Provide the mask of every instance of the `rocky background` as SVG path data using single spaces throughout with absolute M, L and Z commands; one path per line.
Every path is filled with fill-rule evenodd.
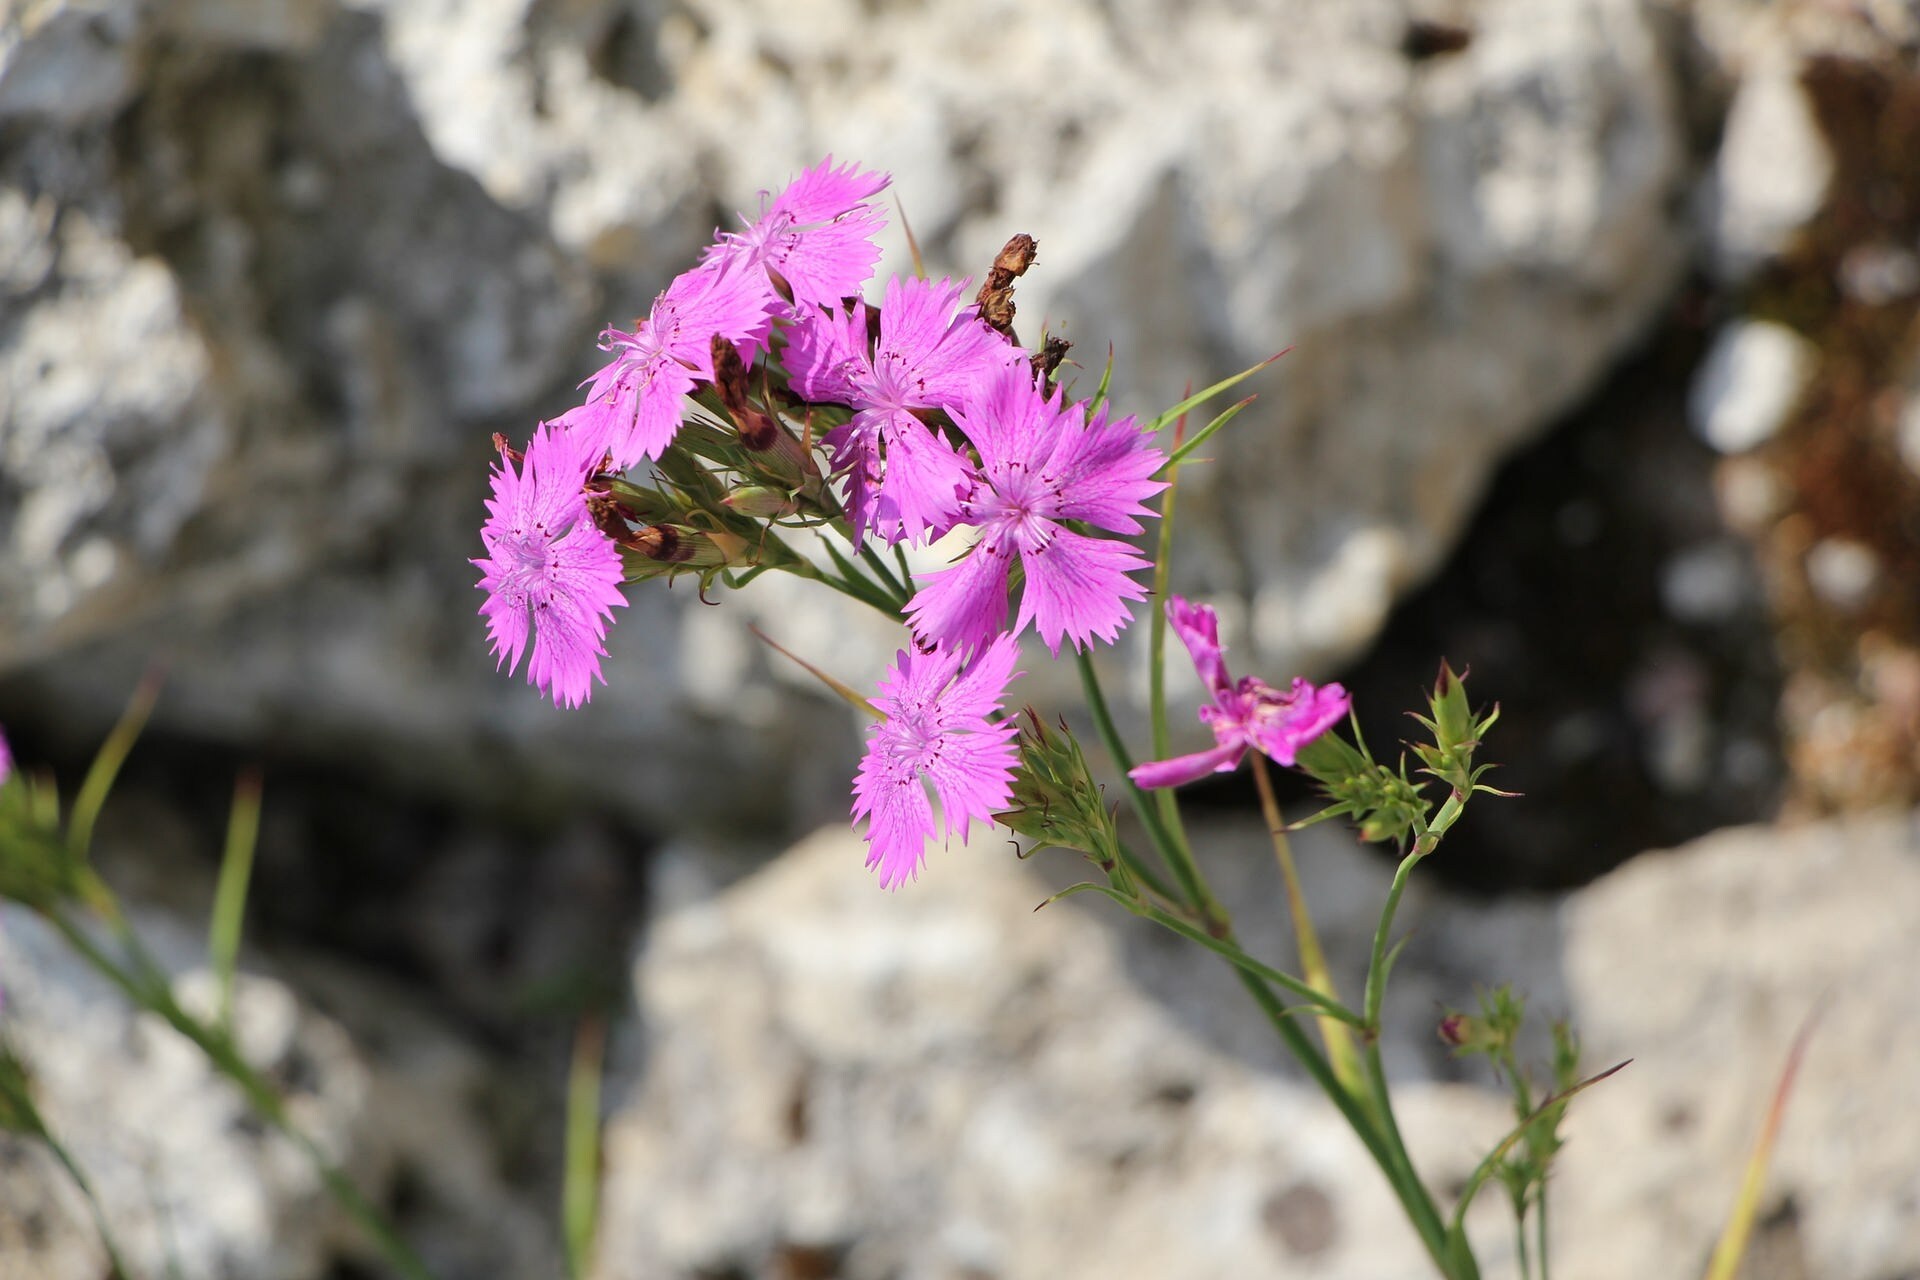
M 844 830 L 793 840 L 843 816 L 857 726 L 745 635 L 755 620 L 859 685 L 885 665 L 898 637 L 772 581 L 709 610 L 688 591 L 635 592 L 612 634 L 611 684 L 572 714 L 491 669 L 470 570 L 493 431 L 515 437 L 571 403 L 602 323 L 634 315 L 732 215 L 827 152 L 885 170 L 932 268 L 977 275 L 1016 230 L 1042 246 L 1020 293 L 1022 333 L 1062 332 L 1138 411 L 1290 346 L 1184 489 L 1174 581 L 1221 606 L 1242 667 L 1344 678 L 1374 743 L 1391 742 L 1442 653 L 1507 711 L 1490 750 L 1525 799 L 1476 808 L 1421 893 L 1390 1049 L 1418 1156 L 1443 1187 L 1503 1128 L 1501 1096 L 1431 1037 L 1436 1010 L 1507 978 L 1587 1030 L 1591 1060 L 1637 1062 L 1576 1107 L 1554 1214 L 1561 1276 L 1698 1275 L 1791 1033 L 1815 1005 L 1827 1011 L 1793 1106 L 1753 1275 L 1885 1280 L 1920 1272 L 1920 1023 L 1910 982 L 1920 871 L 1920 401 L 1920 14 L 1902 0 L 1377 0 L 947 6 L 561 0 L 0 0 L 0 716 L 19 754 L 72 782 L 144 670 L 165 667 L 165 697 L 100 833 L 101 858 L 190 994 L 231 777 L 261 763 L 268 794 L 240 1015 L 248 1046 L 447 1278 L 558 1274 L 558 1109 L 570 1032 L 584 1014 L 613 1023 L 602 1276 L 611 1277 L 1417 1276 L 1421 1260 L 1360 1151 L 1252 1026 L 1215 969 L 1096 910 L 1028 910 L 1074 869 L 1017 864 L 990 841 L 941 856 L 913 890 L 880 898 Z M 0 918 L 4 1020 L 145 1275 L 345 1279 L 382 1274 L 293 1153 L 262 1134 L 187 1047 L 127 1012 L 27 917 Z M 37 1150 L 0 1141 L 0 1276 L 93 1277 L 103 1268 L 83 1203 Z M 1357 972 L 1386 873 L 1330 830 L 1301 849 L 1336 964 Z M 1273 955 L 1287 948 L 1240 778 L 1194 795 L 1242 919 Z M 1511 1265 L 1499 1215 L 1483 1220 L 1490 1273 Z M 1137 682 L 1140 654 L 1122 644 L 1112 677 Z

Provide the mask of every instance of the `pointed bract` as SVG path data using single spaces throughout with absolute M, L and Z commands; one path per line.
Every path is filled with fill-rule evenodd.
M 925 784 L 930 782 L 940 801 L 945 835 L 959 833 L 964 844 L 971 823 L 986 820 L 1008 806 L 1018 753 L 1013 723 L 990 719 L 999 708 L 1019 653 L 1014 640 L 1007 638 L 983 650 L 963 671 L 958 652 L 902 650 L 881 683 L 873 704 L 888 718 L 870 728 L 867 750 L 854 780 L 852 813 L 855 820 L 867 819 L 868 866 L 878 870 L 882 887 L 893 888 L 916 876 L 925 858 L 926 841 L 937 831 Z
M 497 664 L 516 671 L 531 639 L 528 679 L 563 706 L 577 706 L 588 700 L 605 652 L 603 643 L 613 608 L 626 604 L 619 589 L 624 574 L 618 547 L 589 519 L 582 485 L 604 452 L 589 432 L 573 432 L 549 422 L 537 430 L 518 469 L 505 457 L 495 468 L 482 537 L 488 556 L 471 562 L 484 573 L 478 585 L 489 594 L 479 610 L 487 619 Z

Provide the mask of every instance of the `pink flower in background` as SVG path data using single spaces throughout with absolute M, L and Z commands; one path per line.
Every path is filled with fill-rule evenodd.
M 769 203 L 763 191 L 763 213 L 742 231 L 723 233 L 718 243 L 707 251 L 707 262 L 760 268 L 786 286 L 798 307 L 836 306 L 844 299 L 858 294 L 863 283 L 871 277 L 880 252 L 871 239 L 886 223 L 880 209 L 866 202 L 890 182 L 888 174 L 862 171 L 853 163 L 834 169 L 831 156 L 804 173 Z
M 471 562 L 484 571 L 479 586 L 489 594 L 482 606 L 498 663 L 517 670 L 532 631 L 533 645 L 527 678 L 562 706 L 575 707 L 588 700 L 605 652 L 603 643 L 612 608 L 626 604 L 619 590 L 624 574 L 619 548 L 590 520 L 582 485 L 603 454 L 599 443 L 586 432 L 577 433 L 543 423 L 529 443 L 519 471 L 504 457 L 492 474 L 492 496 L 487 500 L 488 518 L 480 532 L 488 555 Z
M 1317 687 L 1297 677 L 1285 694 L 1251 676 L 1232 683 L 1225 668 L 1214 609 L 1175 596 L 1166 603 L 1167 620 L 1188 648 L 1198 673 L 1214 698 L 1213 705 L 1199 708 L 1199 718 L 1211 726 L 1218 745 L 1213 749 L 1169 760 L 1142 764 L 1129 771 L 1133 782 L 1144 788 L 1171 787 L 1193 782 L 1213 772 L 1227 772 L 1236 768 L 1248 748 L 1259 750 L 1283 766 L 1293 766 L 1298 752 L 1347 714 L 1351 699 L 1337 682 Z
M 700 380 L 712 380 L 711 343 L 716 334 L 747 348 L 764 343 L 771 325 L 768 309 L 772 301 L 761 273 L 713 264 L 682 273 L 654 302 L 649 315 L 633 333 L 609 327 L 602 335 L 602 346 L 615 357 L 592 378 L 586 404 L 569 417 L 575 427 L 604 440 L 616 470 L 624 470 L 643 459 L 657 459 L 671 443 L 682 421 L 682 398 Z
M 1068 406 L 1058 391 L 1050 400 L 1036 386 L 1029 370 L 999 372 L 953 414 L 956 422 L 978 450 L 982 465 L 957 502 L 957 522 L 979 527 L 979 540 L 959 564 L 929 577 L 908 607 L 914 631 L 924 640 L 950 647 L 980 648 L 1005 626 L 1010 571 L 1017 558 L 1026 580 L 1013 630 L 1017 635 L 1031 622 L 1056 656 L 1064 638 L 1080 649 L 1097 637 L 1111 644 L 1128 619 L 1128 602 L 1146 598 L 1146 589 L 1127 575 L 1151 563 L 1128 543 L 1077 533 L 1065 524 L 1070 520 L 1126 535 L 1142 531 L 1137 516 L 1152 515 L 1142 501 L 1167 487 L 1153 477 L 1166 459 L 1132 417 L 1110 420 L 1102 408 L 1089 420 L 1084 406 Z
M 13 768 L 13 758 L 4 731 L 0 731 L 0 784 L 4 784 L 11 773 Z
M 945 834 L 960 832 L 964 843 L 971 822 L 988 820 L 1011 802 L 1011 779 L 1017 756 L 1013 724 L 988 718 L 998 709 L 1018 656 L 1017 644 L 1009 637 L 985 649 L 963 672 L 959 652 L 900 650 L 893 668 L 882 679 L 874 703 L 888 718 L 870 729 L 868 747 L 854 781 L 853 818 L 868 818 L 869 867 L 878 869 L 882 887 L 895 888 L 918 873 L 935 823 L 922 777 L 930 781 L 940 800 Z
M 955 312 L 966 283 L 894 278 L 887 283 L 876 342 L 869 343 L 868 310 L 864 303 L 848 311 L 808 312 L 791 331 L 786 359 L 794 390 L 807 400 L 847 404 L 855 410 L 852 420 L 825 436 L 836 469 L 848 473 L 848 511 L 858 541 L 874 528 L 889 542 L 942 532 L 951 525 L 957 493 L 971 475 L 971 465 L 951 442 L 916 416 L 915 410 L 959 408 L 977 382 L 1008 367 L 1027 367 L 1028 355 L 980 320 L 971 306 Z

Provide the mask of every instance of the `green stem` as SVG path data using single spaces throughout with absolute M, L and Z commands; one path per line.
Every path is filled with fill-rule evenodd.
M 1547 1183 L 1544 1174 L 1536 1190 L 1535 1203 L 1535 1222 L 1537 1242 L 1536 1254 L 1538 1261 L 1540 1280 L 1550 1280 L 1550 1267 L 1548 1249 L 1548 1218 Z
M 1262 752 L 1250 751 L 1252 771 L 1286 895 L 1303 976 L 1313 989 L 1337 1002 L 1339 996 L 1301 888 L 1286 831 Z M 1335 1073 L 1350 1093 L 1362 1089 L 1360 1065 L 1352 1034 L 1345 1027 L 1323 1020 L 1321 1026 L 1322 1039 Z
M 1446 1229 L 1411 1160 L 1393 1112 L 1379 1044 L 1389 945 L 1393 922 L 1414 866 L 1431 850 L 1430 835 L 1423 833 L 1412 851 L 1399 863 L 1375 932 L 1369 964 L 1363 1006 L 1367 1045 L 1364 1057 L 1370 1099 L 1377 1117 L 1391 1167 L 1389 1175 L 1397 1187 L 1406 1186 L 1403 1203 L 1444 1274 L 1455 1275 L 1446 1255 Z M 1477 1276 L 1477 1268 L 1459 1274 Z
M 880 581 L 892 594 L 899 610 L 904 610 L 912 595 L 901 579 L 897 578 L 885 560 L 874 551 L 870 543 L 864 543 L 859 551 L 860 558 L 873 570 Z
M 1236 965 L 1235 972 L 1267 1016 L 1288 1050 L 1296 1057 L 1341 1112 L 1383 1172 L 1440 1272 L 1452 1280 L 1478 1280 L 1470 1258 L 1458 1269 L 1449 1262 L 1446 1231 L 1431 1200 L 1412 1167 L 1387 1102 L 1377 1046 L 1377 1031 L 1370 1035 L 1369 1065 L 1377 1123 L 1368 1106 L 1341 1085 L 1327 1061 L 1264 981 Z M 1160 820 L 1158 809 L 1126 774 L 1133 764 L 1113 721 L 1088 655 L 1076 650 L 1076 662 L 1095 726 L 1122 776 L 1132 806 L 1205 924 L 1207 934 L 1229 943 L 1234 941 L 1230 918 L 1212 894 L 1183 839 L 1178 842 Z M 1373 967 L 1384 974 L 1384 946 L 1376 939 Z M 1368 1028 L 1378 1028 L 1377 1006 L 1367 1016 Z M 1398 897 L 1396 892 L 1382 923 L 1385 931 Z M 1373 994 L 1375 975 L 1369 972 L 1369 995 Z
M 1177 839 L 1162 821 L 1157 807 L 1128 776 L 1133 763 L 1115 725 L 1087 651 L 1076 650 L 1075 661 L 1096 729 L 1114 761 L 1130 803 L 1190 903 L 1196 908 L 1209 932 L 1222 937 L 1230 928 L 1228 917 L 1203 880 L 1184 839 Z
M 1168 903 L 1178 903 L 1180 899 L 1158 874 L 1151 869 L 1142 858 L 1123 842 L 1116 842 L 1117 859 L 1124 869 L 1156 895 Z

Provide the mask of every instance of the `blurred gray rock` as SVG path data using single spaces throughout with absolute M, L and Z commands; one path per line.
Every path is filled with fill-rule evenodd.
M 875 888 L 857 838 L 830 829 L 719 896 L 672 908 L 652 930 L 634 971 L 647 1055 L 610 1130 L 599 1274 L 609 1280 L 726 1275 L 1155 1277 L 1257 1275 L 1297 1269 L 1338 1277 L 1427 1275 L 1417 1246 L 1355 1139 L 1279 1055 L 1242 994 L 1213 957 L 1086 899 L 1031 910 L 1073 873 L 1060 853 L 1022 864 L 992 840 L 936 852 L 922 880 L 892 896 Z M 1793 1096 L 1767 1194 L 1761 1246 L 1797 1263 L 1779 1274 L 1874 1280 L 1920 1265 L 1915 1080 L 1920 1017 L 1909 975 L 1920 954 L 1910 923 L 1920 908 L 1920 827 L 1901 816 L 1785 831 L 1739 829 L 1639 861 L 1563 901 L 1475 906 L 1417 881 L 1398 923 L 1415 939 L 1396 969 L 1385 1051 L 1414 1156 L 1434 1186 L 1453 1186 L 1511 1123 L 1503 1095 L 1478 1068 L 1446 1059 L 1432 1031 L 1441 1006 L 1472 1007 L 1476 985 L 1513 980 L 1540 1019 L 1570 1016 L 1594 1071 L 1631 1056 L 1634 1064 L 1574 1103 L 1554 1187 L 1555 1274 L 1584 1279 L 1697 1276 L 1729 1208 L 1793 1031 L 1817 1007 L 1823 1015 Z M 1337 980 L 1355 982 L 1388 871 L 1327 833 L 1296 847 Z M 1271 859 L 1257 831 L 1198 827 L 1194 837 L 1256 955 L 1289 954 Z M 1514 1266 L 1499 1194 L 1475 1206 L 1476 1241 L 1490 1275 Z
M 1774 1274 L 1857 1280 L 1910 1274 L 1920 1267 L 1920 1071 L 1920 996 L 1911 977 L 1920 960 L 1920 829 L 1912 815 L 1890 814 L 1784 829 L 1744 828 L 1717 833 L 1681 850 L 1644 856 L 1570 899 L 1564 912 L 1564 961 L 1575 1020 L 1596 1065 L 1633 1057 L 1633 1066 L 1573 1104 L 1553 1219 L 1563 1245 L 1553 1271 L 1566 1277 L 1697 1276 L 1728 1212 L 1794 1036 L 1811 1017 L 1818 1020 L 1789 1101 L 1762 1205 L 1774 1248 L 1797 1255 L 1797 1267 Z
M 1265 1030 L 1230 1000 L 1245 998 L 1212 958 L 1133 948 L 1143 937 L 1115 926 L 1119 910 L 1068 902 L 1033 910 L 1057 886 L 990 837 L 939 853 L 916 884 L 885 895 L 862 864 L 864 845 L 843 829 L 823 831 L 719 898 L 673 911 L 652 929 L 635 971 L 647 1052 L 644 1069 L 609 1128 L 598 1274 L 606 1279 L 819 1274 L 843 1277 L 1182 1277 L 1267 1275 L 1295 1268 L 1350 1278 L 1423 1274 L 1422 1250 L 1359 1144 L 1304 1079 L 1243 1060 L 1214 1040 L 1220 1028 L 1257 1043 Z M 1403 1120 L 1416 1156 L 1443 1181 L 1467 1176 L 1476 1157 L 1462 1132 L 1491 1140 L 1502 1129 L 1503 1103 L 1494 1093 L 1427 1082 L 1409 1089 Z M 1133 966 L 1171 958 L 1173 971 L 1214 977 L 1167 1000 L 1146 990 Z M 1478 1240 L 1497 1257 L 1500 1218 L 1486 1214 Z M 1226 859 L 1264 858 L 1272 855 L 1240 835 Z M 1420 1034 L 1432 1041 L 1432 1007 Z
M 1827 141 L 1815 118 L 1812 101 L 1800 78 L 1801 57 L 1782 40 L 1749 59 L 1729 109 L 1722 141 L 1708 185 L 1710 262 L 1722 277 L 1737 283 L 1788 246 L 1793 235 L 1818 212 L 1825 199 L 1834 166 Z
M 182 1280 L 296 1280 L 381 1264 L 294 1144 L 268 1129 L 192 1044 L 150 1014 L 137 1014 L 39 918 L 9 906 L 0 910 L 1 1029 L 33 1073 L 37 1102 L 50 1128 L 86 1174 L 134 1274 L 179 1276 Z M 553 1229 L 502 1176 L 501 1117 L 517 1108 L 502 1075 L 416 1003 L 333 962 L 297 961 L 298 984 L 243 970 L 235 990 L 235 1029 L 242 1053 L 280 1089 L 294 1118 L 376 1203 L 399 1181 L 408 1187 L 400 1231 L 443 1280 L 559 1272 Z M 0 1134 L 0 1275 L 50 1280 L 94 1280 L 106 1268 L 92 1219 L 75 1185 L 40 1144 Z M 135 921 L 143 939 L 174 978 L 181 1004 L 207 1017 L 217 995 L 200 936 L 161 912 L 148 911 Z
M 1772 439 L 1795 409 L 1819 361 L 1814 344 L 1783 323 L 1743 319 L 1720 330 L 1696 374 L 1688 397 L 1688 414 L 1695 433 L 1721 453 L 1741 453 Z
M 1021 287 L 1022 329 L 1067 332 L 1090 366 L 1113 343 L 1121 403 L 1142 411 L 1292 344 L 1256 387 L 1264 398 L 1190 470 L 1175 581 L 1223 601 L 1255 642 L 1246 662 L 1314 670 L 1368 644 L 1396 595 L 1437 564 L 1499 458 L 1580 395 L 1661 306 L 1683 261 L 1686 174 L 1673 99 L 1672 32 L 1636 0 L 1481 5 L 1463 51 L 1414 61 L 1403 50 L 1409 2 L 1068 6 L 982 21 L 964 9 L 637 3 L 241 4 L 171 0 L 108 8 L 67 0 L 6 9 L 0 23 L 0 529 L 0 667 L 49 720 L 91 735 L 156 655 L 172 669 L 162 723 L 191 733 L 271 744 L 495 801 L 590 797 L 652 822 L 746 823 L 840 808 L 852 729 L 820 730 L 817 694 L 743 638 L 745 619 L 769 620 L 783 640 L 829 636 L 837 674 L 857 684 L 878 674 L 900 636 L 811 595 L 756 589 L 724 612 L 696 608 L 692 592 L 637 591 L 613 632 L 612 682 L 586 714 L 563 715 L 492 671 L 471 585 L 490 432 L 517 436 L 573 401 L 600 322 L 632 316 L 728 216 L 827 151 L 887 170 L 935 269 L 979 272 L 1011 231 L 1037 235 L 1041 261 Z
M 184 1278 L 319 1277 L 349 1227 L 299 1150 L 256 1120 L 241 1095 L 210 1067 L 198 1049 L 152 1015 L 137 1015 L 40 920 L 11 906 L 1 913 L 0 964 L 6 987 L 5 1031 L 35 1076 L 38 1105 L 51 1129 L 86 1173 L 128 1262 L 140 1274 L 165 1274 L 171 1263 Z M 361 1180 L 387 1172 L 378 1149 L 363 1140 L 369 1085 L 364 1064 L 338 1025 L 301 1007 L 290 989 L 250 975 L 236 985 L 235 1032 L 245 1054 L 285 1091 L 291 1112 L 329 1154 Z M 39 1145 L 1 1136 L 5 1189 L 0 1194 L 0 1274 L 87 1280 L 105 1273 L 105 1262 L 84 1203 L 66 1176 Z M 147 919 L 142 931 L 166 961 L 186 961 L 199 949 L 184 930 L 154 929 Z M 210 971 L 184 972 L 178 994 L 183 1003 L 210 1014 L 214 989 Z

